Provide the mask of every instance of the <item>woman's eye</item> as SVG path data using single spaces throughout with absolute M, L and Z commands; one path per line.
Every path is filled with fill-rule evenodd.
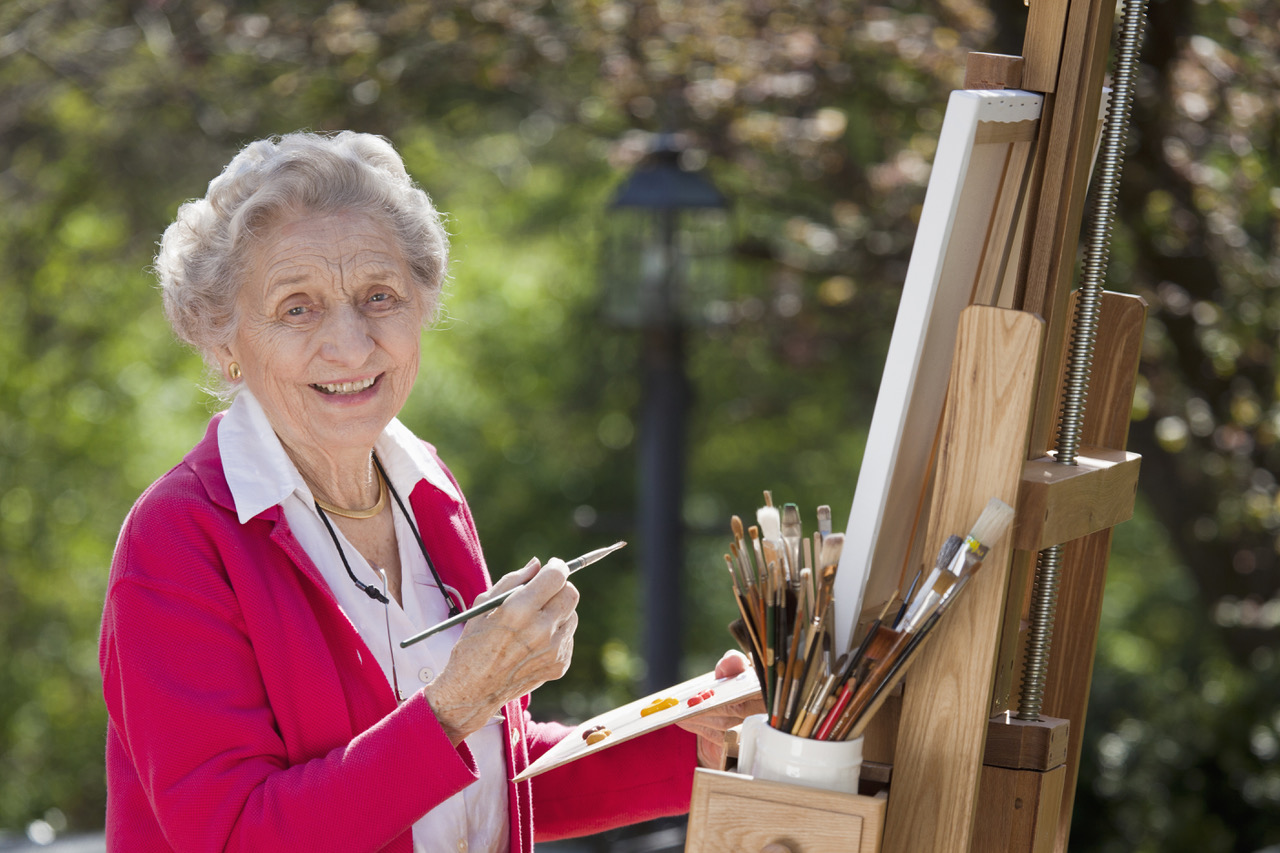
M 294 306 L 286 310 L 286 315 L 292 317 L 299 317 L 305 314 L 307 310 L 305 306 Z
M 383 302 L 388 300 L 391 298 L 391 294 L 387 293 L 377 293 L 370 296 L 369 302 Z

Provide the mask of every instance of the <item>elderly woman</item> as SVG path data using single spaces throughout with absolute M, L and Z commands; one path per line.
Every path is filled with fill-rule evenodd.
M 530 851 L 535 839 L 581 834 L 688 809 L 693 767 L 716 761 L 724 729 L 750 709 L 737 707 L 682 729 L 668 728 L 518 784 L 509 781 L 569 730 L 532 721 L 526 711 L 530 690 L 565 673 L 571 657 L 577 595 L 560 560 L 530 563 L 491 586 L 473 520 L 456 482 L 433 450 L 396 421 L 418 372 L 420 333 L 437 313 L 448 245 L 436 211 L 385 139 L 346 132 L 334 136 L 298 134 L 248 145 L 209 186 L 207 197 L 184 205 L 164 236 L 156 263 L 168 316 L 179 337 L 199 350 L 235 399 L 184 460 L 142 495 L 124 524 L 114 557 L 104 611 L 100 658 L 107 707 L 108 845 L 117 850 Z M 486 597 L 524 585 L 491 613 L 403 650 L 397 642 Z M 742 659 L 727 655 L 717 669 L 725 675 L 742 671 Z

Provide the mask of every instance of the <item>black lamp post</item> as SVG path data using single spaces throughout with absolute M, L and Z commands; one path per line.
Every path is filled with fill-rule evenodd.
M 651 692 L 678 682 L 681 653 L 682 504 L 685 462 L 685 423 L 692 395 L 685 367 L 686 327 L 700 323 L 705 306 L 720 294 L 726 282 L 730 231 L 726 200 L 704 176 L 681 166 L 681 149 L 672 135 L 660 134 L 650 152 L 619 189 L 610 206 L 603 257 L 606 314 L 615 322 L 642 332 L 643 401 L 639 427 L 639 481 L 638 542 L 643 576 L 645 680 L 645 689 Z

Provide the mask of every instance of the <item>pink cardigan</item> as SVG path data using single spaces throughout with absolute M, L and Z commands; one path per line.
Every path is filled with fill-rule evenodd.
M 217 451 L 216 415 L 203 440 L 173 469 L 144 492 L 124 523 L 111 568 L 100 641 L 100 663 L 107 710 L 107 847 L 122 851 L 212 850 L 411 851 L 411 823 L 478 777 L 467 746 L 452 747 L 420 691 L 399 707 L 382 671 L 290 530 L 278 506 L 239 525 Z M 508 788 L 511 850 L 529 853 L 535 840 L 586 834 L 641 820 L 687 811 L 695 762 L 694 736 L 671 727 Z M 491 584 L 466 502 L 455 501 L 423 480 L 410 494 L 412 511 L 444 579 L 469 601 Z M 526 697 L 505 706 L 508 770 L 514 776 L 570 730 L 530 720 Z

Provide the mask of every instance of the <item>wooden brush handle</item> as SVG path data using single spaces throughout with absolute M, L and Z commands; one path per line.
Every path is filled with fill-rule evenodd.
M 913 637 L 911 642 L 870 700 L 847 734 L 845 739 L 854 739 L 861 736 L 868 724 L 893 690 L 900 682 L 914 659 L 919 648 L 928 638 L 939 614 L 935 614 Z
M 863 715 L 872 702 L 881 685 L 887 680 L 913 639 L 913 635 L 881 627 L 890 636 L 881 644 L 885 647 L 881 654 L 874 656 L 875 663 L 854 694 L 832 735 L 832 739 L 845 739 L 852 728 Z M 878 637 L 872 644 L 873 650 L 880 639 Z

